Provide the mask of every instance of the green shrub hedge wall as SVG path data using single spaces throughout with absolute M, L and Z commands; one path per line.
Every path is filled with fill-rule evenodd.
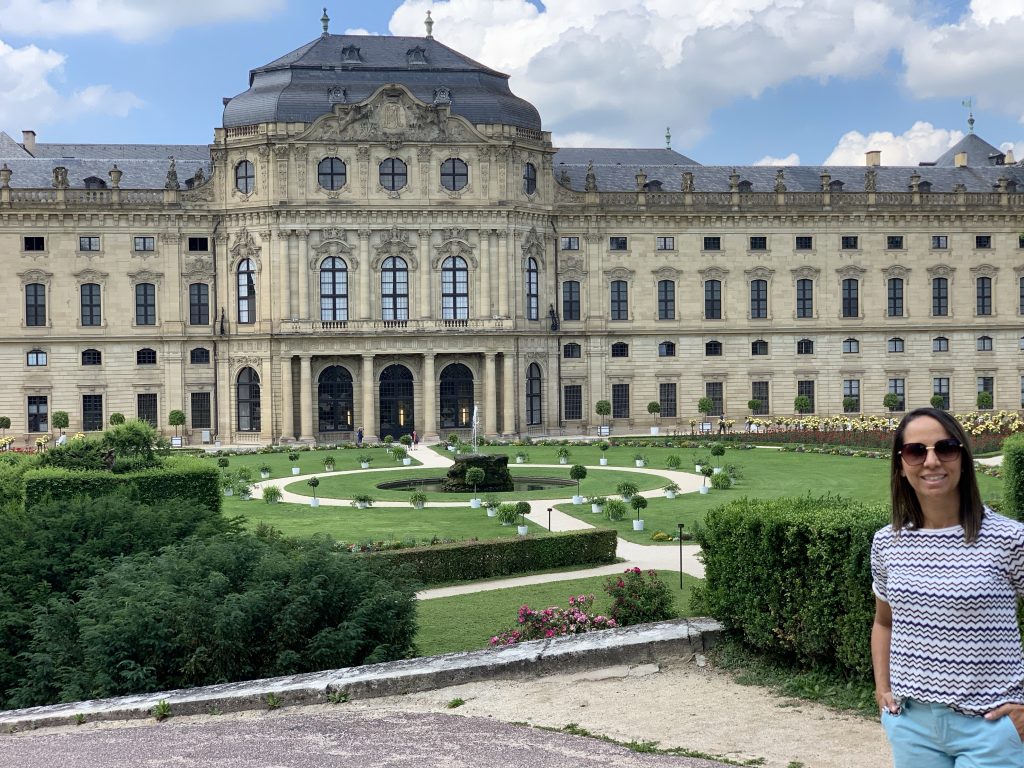
M 705 562 L 705 584 L 696 590 L 694 603 L 698 610 L 711 614 L 749 646 L 802 666 L 838 668 L 861 676 L 871 676 L 869 638 L 874 612 L 874 598 L 871 590 L 870 549 L 873 533 L 890 521 L 889 510 L 883 505 L 868 505 L 834 497 L 816 498 L 805 497 L 762 500 L 742 499 L 709 511 L 704 525 L 695 533 Z
M 222 499 L 218 472 L 215 466 L 190 457 L 176 458 L 166 460 L 164 466 L 122 474 L 117 474 L 105 471 L 87 471 L 46 468 L 26 471 L 23 480 L 26 511 L 31 511 L 32 506 L 47 496 L 69 499 L 79 495 L 94 497 L 107 495 L 122 487 L 130 488 L 144 503 L 153 503 L 168 499 L 194 499 L 211 511 L 221 512 Z
M 509 575 L 518 573 L 576 565 L 615 563 L 616 531 L 612 529 L 583 530 L 536 538 L 530 537 L 479 542 L 465 542 L 376 553 L 366 556 L 386 559 L 396 568 L 403 565 L 411 565 L 418 579 L 425 585 Z
M 1002 513 L 1016 520 L 1024 521 L 1024 434 L 1017 434 L 1006 439 L 1003 444 L 1003 460 L 1002 465 L 1003 475 Z

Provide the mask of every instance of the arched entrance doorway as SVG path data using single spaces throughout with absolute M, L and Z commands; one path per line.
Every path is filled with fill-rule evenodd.
M 341 366 L 330 366 L 320 373 L 318 384 L 318 431 L 322 433 L 349 431 L 353 430 L 353 379 L 348 370 Z
M 449 429 L 468 428 L 472 426 L 472 414 L 474 402 L 474 381 L 472 373 L 468 367 L 460 363 L 455 363 L 444 368 L 440 375 L 439 388 L 439 425 L 441 429 Z
M 259 375 L 250 367 L 245 367 L 239 373 L 237 379 L 236 399 L 237 417 L 237 428 L 239 432 L 259 432 L 261 428 L 261 397 Z
M 413 376 L 405 366 L 394 364 L 384 369 L 380 375 L 379 396 L 380 429 L 379 434 L 382 439 L 389 434 L 396 438 L 412 432 L 414 428 L 413 387 Z

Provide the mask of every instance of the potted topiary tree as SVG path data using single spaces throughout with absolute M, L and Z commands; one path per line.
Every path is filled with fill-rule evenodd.
M 559 460 L 559 464 L 567 465 L 570 455 L 570 449 L 566 446 L 560 446 L 557 450 L 557 456 Z
M 712 398 L 706 396 L 699 398 L 697 408 L 702 417 L 702 423 L 701 432 L 710 431 L 710 424 L 707 420 L 709 416 L 714 409 L 714 403 Z M 704 428 L 703 424 L 707 424 L 708 426 Z
M 940 409 L 945 409 L 945 399 L 943 395 L 938 394 L 934 394 L 930 399 L 930 404 L 933 408 Z
M 168 424 L 175 428 L 175 437 L 180 437 L 180 428 L 186 424 L 186 416 L 183 410 L 175 409 L 170 411 L 168 418 Z
M 883 400 L 883 407 L 887 408 L 891 412 L 895 411 L 899 404 L 899 396 L 895 393 L 890 392 L 884 395 Z
M 11 424 L 10 418 L 3 415 L 0 419 L 0 430 L 2 430 L 2 434 L 6 437 L 6 430 L 10 428 Z
M 980 391 L 977 395 L 977 407 L 981 410 L 990 410 L 993 406 L 993 398 L 991 393 L 987 391 Z
M 109 417 L 109 424 L 112 426 L 117 426 L 125 423 L 126 420 L 124 414 L 117 412 L 112 412 Z
M 67 412 L 63 411 L 55 411 L 53 414 L 52 421 L 53 427 L 58 429 L 63 436 L 65 430 L 69 425 L 69 416 Z
M 528 502 L 524 501 L 520 501 L 515 504 L 518 520 L 518 534 L 523 537 L 529 533 L 529 529 L 526 520 L 526 516 L 530 511 L 530 506 Z
M 659 420 L 661 409 L 659 401 L 652 401 L 647 404 L 647 412 L 654 417 L 655 421 L 654 425 L 650 427 L 650 435 L 658 435 L 660 430 L 659 425 Z
M 404 434 L 399 437 L 399 442 L 407 449 L 411 447 L 412 443 L 412 438 L 410 434 Z
M 709 490 L 707 483 L 709 478 L 714 474 L 714 468 L 709 464 L 704 464 L 701 468 L 701 473 L 704 478 L 704 483 L 700 488 L 700 494 L 707 494 Z
M 601 417 L 601 424 L 598 430 L 599 436 L 605 437 L 610 434 L 610 429 L 606 421 L 607 417 L 611 414 L 612 410 L 610 401 L 606 400 L 600 400 L 595 403 L 595 411 L 597 415 Z
M 842 401 L 843 409 L 844 413 L 854 413 L 858 411 L 859 405 L 859 398 L 849 396 L 845 396 Z
M 587 477 L 587 469 L 585 466 L 577 464 L 572 466 L 569 471 L 569 477 L 577 482 L 577 493 L 572 498 L 572 503 L 575 505 L 579 505 L 583 503 L 583 497 L 580 488 L 580 482 Z
M 810 398 L 806 395 L 798 395 L 794 400 L 794 410 L 799 414 L 803 415 L 811 410 L 811 403 Z
M 630 506 L 636 511 L 637 517 L 633 522 L 633 531 L 640 531 L 644 530 L 644 521 L 640 516 L 642 510 L 646 508 L 648 504 L 647 499 L 637 494 L 630 499 Z
M 481 500 L 477 495 L 477 487 L 485 478 L 485 473 L 483 469 L 479 467 L 471 467 L 467 469 L 465 477 L 466 483 L 472 485 L 473 489 L 473 496 L 470 500 L 470 504 L 471 508 L 480 508 L 481 504 Z
M 755 399 L 748 400 L 747 406 L 752 415 L 757 415 L 760 410 L 763 402 L 759 399 L 753 398 Z
M 384 436 L 383 442 L 387 453 L 391 454 L 394 441 L 394 437 L 389 434 Z
M 725 446 L 721 443 L 714 443 L 710 449 L 710 453 L 713 458 L 712 460 L 714 465 L 712 473 L 717 474 L 721 472 L 721 459 L 725 454 Z
M 607 441 L 602 441 L 598 443 L 598 447 L 601 452 L 599 463 L 602 466 L 608 466 L 608 460 L 606 454 L 610 447 L 610 443 Z
M 293 475 L 298 475 L 300 471 L 300 467 L 298 465 L 298 453 L 294 452 L 288 453 L 288 458 L 292 465 L 291 470 Z

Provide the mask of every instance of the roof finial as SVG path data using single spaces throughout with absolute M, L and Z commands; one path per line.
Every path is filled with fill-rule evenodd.
M 426 14 L 426 18 L 424 23 L 426 28 L 426 39 L 433 39 L 432 31 L 434 23 L 431 17 L 431 11 L 427 10 Z
M 973 102 L 972 98 L 967 98 L 962 101 L 962 106 L 967 107 L 969 110 L 968 127 L 969 125 L 969 133 L 973 133 L 973 128 L 975 121 L 972 110 Z
M 666 129 L 665 139 L 666 145 L 666 149 L 671 150 L 671 131 L 669 126 Z
M 327 13 L 327 9 L 325 6 L 323 9 L 323 15 L 320 20 L 322 25 L 323 31 L 323 36 L 328 36 L 328 31 L 330 19 Z

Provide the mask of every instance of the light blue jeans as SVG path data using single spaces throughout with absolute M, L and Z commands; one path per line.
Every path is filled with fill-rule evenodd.
M 902 712 L 898 716 L 883 711 L 881 719 L 893 751 L 895 768 L 1024 768 L 1024 746 L 1011 719 L 1005 716 L 995 721 L 960 714 L 943 705 L 909 699 L 904 701 Z

